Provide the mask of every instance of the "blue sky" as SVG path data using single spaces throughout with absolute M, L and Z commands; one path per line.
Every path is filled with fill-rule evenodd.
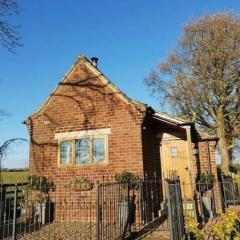
M 25 1 L 18 1 L 23 11 L 18 15 L 10 18 L 11 22 L 21 26 L 20 30 L 24 47 L 17 49 L 17 55 L 10 54 L 6 49 L 0 48 L 0 107 L 11 114 L 0 122 L 0 143 L 10 138 L 17 137 L 28 138 L 26 127 L 21 123 L 24 119 L 39 107 L 67 71 L 78 55 L 83 54 L 87 57 L 97 56 L 99 60 L 99 69 L 124 92 L 130 97 L 147 103 L 157 108 L 161 108 L 156 100 L 152 98 L 143 83 L 144 78 L 174 47 L 181 33 L 183 24 L 189 20 L 194 19 L 205 13 L 211 13 L 228 10 L 239 13 L 240 7 L 239 0 L 130 0 L 113 1 L 107 0 L 78 1 L 72 0 L 65 1 L 61 0 L 43 0 Z M 28 165 L 28 143 L 12 146 L 2 164 L 6 167 L 23 167 Z

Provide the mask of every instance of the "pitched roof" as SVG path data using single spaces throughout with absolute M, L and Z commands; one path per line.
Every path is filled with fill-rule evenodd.
M 198 140 L 218 140 L 218 137 L 215 135 L 211 135 L 206 132 L 201 131 L 196 129 L 194 122 L 188 121 L 178 117 L 170 115 L 170 114 L 158 111 L 155 111 L 153 115 L 154 118 L 160 121 L 177 126 L 182 127 L 187 126 L 191 126 L 193 131 L 195 135 Z
M 204 140 L 218 140 L 219 138 L 215 135 L 211 135 L 206 132 L 200 131 L 198 130 L 196 134 L 198 139 L 201 140 L 199 139 Z
M 43 110 L 45 109 L 45 108 L 51 100 L 54 94 L 62 84 L 68 77 L 72 72 L 77 64 L 81 61 L 94 73 L 107 85 L 123 100 L 128 103 L 136 105 L 142 107 L 146 108 L 147 106 L 147 104 L 142 103 L 138 101 L 134 100 L 130 98 L 115 86 L 105 75 L 88 60 L 84 55 L 80 55 L 75 61 L 74 64 L 73 64 L 54 90 L 53 90 L 49 96 L 39 108 L 27 118 L 25 122 L 30 118 L 33 118 L 39 113 Z

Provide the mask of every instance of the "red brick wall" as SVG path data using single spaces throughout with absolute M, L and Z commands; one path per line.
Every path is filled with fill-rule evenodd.
M 27 122 L 31 140 L 30 153 L 30 174 L 42 175 L 51 178 L 55 183 L 60 182 L 68 182 L 71 178 L 81 176 L 88 176 L 96 180 L 101 180 L 103 175 L 107 178 L 112 178 L 116 173 L 125 169 L 132 172 L 139 173 L 143 172 L 141 129 L 142 120 L 145 114 L 145 107 L 142 105 L 133 105 L 121 99 L 109 86 L 105 84 L 80 60 L 68 77 L 61 85 L 51 98 L 50 102 L 36 115 Z M 93 129 L 99 129 L 101 128 L 111 128 L 111 133 L 108 137 L 108 164 L 101 166 L 58 167 L 58 142 L 54 138 L 55 133 Z
M 158 182 L 161 178 L 161 169 L 160 148 L 160 144 L 161 140 L 157 137 L 157 131 L 158 131 L 155 123 L 149 118 L 145 118 L 143 122 L 142 129 L 142 140 L 143 162 L 143 166 L 145 175 L 146 177 L 152 180 L 156 180 L 154 179 L 156 178 Z
M 195 172 L 208 172 L 210 167 L 211 172 L 216 176 L 217 176 L 217 172 L 215 156 L 215 149 L 216 141 L 209 141 L 208 139 L 209 148 L 208 146 L 209 150 L 210 163 L 209 165 L 208 154 L 207 145 L 206 140 L 202 140 L 193 144 L 193 148 L 195 148 L 199 150 L 199 154 L 194 155 L 194 163 Z

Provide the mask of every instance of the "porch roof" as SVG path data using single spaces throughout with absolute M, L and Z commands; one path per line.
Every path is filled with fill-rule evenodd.
M 194 136 L 195 139 L 200 141 L 203 140 L 218 140 L 217 136 L 215 135 L 211 135 L 206 132 L 197 130 L 195 126 L 194 122 L 189 121 L 166 113 L 155 110 L 151 108 L 152 110 L 152 115 L 153 119 L 154 119 L 167 124 L 170 126 L 185 129 L 188 127 L 190 127 Z
M 155 119 L 168 124 L 178 126 L 178 127 L 185 126 L 189 125 L 189 126 L 193 125 L 193 122 L 177 117 L 164 112 L 161 112 L 150 107 L 149 108 L 152 114 L 153 119 Z

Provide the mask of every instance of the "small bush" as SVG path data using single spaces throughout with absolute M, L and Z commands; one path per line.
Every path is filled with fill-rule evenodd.
M 225 213 L 220 213 L 220 221 L 216 223 L 213 227 L 213 233 L 214 233 L 216 238 L 220 240 L 225 240 L 240 239 L 235 237 L 237 231 L 235 227 L 235 224 L 239 219 L 238 215 L 232 210 L 231 209 L 227 209 Z
M 221 213 L 220 212 L 218 221 L 213 225 L 209 226 L 209 228 L 208 229 L 214 239 L 219 240 L 236 240 L 240 238 L 236 237 L 237 230 L 235 226 L 236 226 L 236 222 L 239 221 L 239 217 L 233 210 L 229 209 L 227 209 L 225 213 Z M 210 239 L 210 236 L 206 236 L 203 230 L 201 228 L 200 230 L 200 225 L 196 222 L 194 218 L 186 215 L 185 219 L 187 232 L 195 239 L 198 240 L 205 240 Z
M 124 170 L 124 171 L 120 172 L 122 173 L 117 173 L 115 176 L 115 180 L 117 183 L 128 184 L 129 184 L 129 188 L 132 189 L 137 189 L 139 180 L 139 176 L 138 175 Z
M 214 177 L 212 173 L 201 173 L 197 178 L 196 180 L 198 188 L 199 191 L 202 192 L 212 189 L 214 184 Z

